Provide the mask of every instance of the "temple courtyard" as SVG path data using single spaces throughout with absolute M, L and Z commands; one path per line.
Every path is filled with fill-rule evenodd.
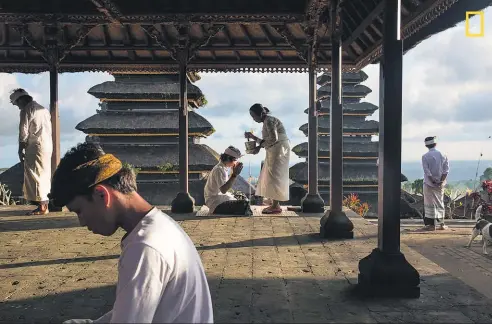
M 377 244 L 377 226 L 347 211 L 355 226 L 355 239 L 343 241 L 327 241 L 318 237 L 320 215 L 288 212 L 278 216 L 262 216 L 258 209 L 253 217 L 227 217 L 205 216 L 201 214 L 173 215 L 194 241 L 201 255 L 208 277 L 214 305 L 216 322 L 262 322 L 377 323 L 382 322 L 455 323 L 492 322 L 492 259 L 481 254 L 479 240 L 469 249 L 463 247 L 469 236 L 471 223 L 453 223 L 451 229 L 445 232 L 414 233 L 412 224 L 402 222 L 402 250 L 409 261 L 419 270 L 421 277 L 421 298 L 411 300 L 361 300 L 349 293 L 357 281 L 358 261 L 370 253 Z M 60 322 L 73 318 L 97 318 L 110 309 L 114 298 L 121 232 L 108 238 L 95 235 L 80 227 L 76 216 L 71 213 L 52 213 L 47 216 L 24 216 L 28 206 L 0 207 L 0 322 Z

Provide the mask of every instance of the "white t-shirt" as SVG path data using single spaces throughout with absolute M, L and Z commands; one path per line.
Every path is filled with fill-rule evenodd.
M 210 212 L 214 212 L 217 206 L 226 201 L 235 200 L 235 198 L 229 193 L 223 194 L 220 189 L 228 180 L 228 171 L 226 166 L 220 161 L 211 171 L 208 176 L 204 191 L 205 205 L 209 208 Z
M 209 288 L 200 257 L 192 241 L 182 228 L 170 217 L 155 207 L 147 214 L 135 228 L 121 243 L 122 251 L 119 261 L 116 298 L 112 311 L 94 322 L 109 323 L 213 323 L 213 310 Z

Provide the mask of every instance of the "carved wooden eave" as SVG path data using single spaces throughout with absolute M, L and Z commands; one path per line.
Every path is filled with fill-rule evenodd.
M 59 72 L 102 71 L 117 73 L 143 73 L 174 72 L 178 70 L 176 54 L 179 47 L 178 30 L 184 22 L 189 26 L 187 41 L 189 54 L 188 70 L 198 72 L 307 72 L 307 50 L 313 46 L 318 71 L 331 71 L 331 33 L 329 14 L 331 0 L 251 0 L 247 2 L 236 0 L 216 0 L 160 1 L 142 0 L 135 2 L 125 2 L 113 0 L 90 0 L 78 2 L 58 2 L 58 7 L 51 8 L 55 2 L 40 6 L 35 0 L 4 1 L 0 17 L 0 72 L 13 72 L 36 73 L 48 70 L 48 63 L 54 59 L 47 57 L 48 49 L 58 60 Z M 339 13 L 341 17 L 342 51 L 343 72 L 357 71 L 369 64 L 378 61 L 381 55 L 383 0 L 340 0 Z M 492 5 L 492 0 L 402 0 L 402 34 L 404 50 L 409 50 L 421 41 L 464 20 L 464 11 L 476 11 Z M 55 49 L 47 43 L 46 26 L 55 26 L 58 30 Z
M 112 0 L 91 0 L 94 5 L 96 6 L 97 10 L 103 14 L 110 22 L 115 23 L 121 23 L 122 14 L 118 7 L 116 5 Z

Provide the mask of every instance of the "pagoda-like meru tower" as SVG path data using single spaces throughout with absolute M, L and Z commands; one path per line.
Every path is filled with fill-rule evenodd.
M 377 212 L 378 191 L 377 172 L 378 142 L 372 141 L 372 136 L 378 134 L 378 122 L 373 120 L 366 120 L 366 117 L 372 115 L 379 107 L 367 102 L 361 102 L 372 90 L 360 83 L 366 80 L 368 76 L 363 71 L 342 73 L 343 132 L 343 188 L 344 196 L 352 193 L 357 194 L 362 202 L 368 202 L 371 206 L 371 212 Z M 331 81 L 331 73 L 326 73 L 318 77 L 318 104 L 319 116 L 318 121 L 319 143 L 318 147 L 319 165 L 319 191 L 327 206 L 329 204 L 330 194 L 330 113 Z M 308 181 L 308 142 L 295 146 L 292 150 L 300 157 L 306 158 L 306 162 L 300 162 L 290 168 L 290 176 L 293 181 L 302 185 L 307 185 Z M 299 128 L 307 136 L 308 134 L 308 124 L 306 123 Z
M 130 164 L 137 169 L 137 183 L 139 193 L 152 204 L 169 206 L 179 191 L 179 147 L 178 142 L 179 74 L 114 74 L 115 81 L 108 81 L 94 86 L 87 92 L 100 100 L 100 110 L 94 115 L 79 123 L 76 128 L 88 135 L 86 141 L 98 142 L 107 153 L 112 153 L 124 162 Z M 205 183 L 205 177 L 218 161 L 218 154 L 208 146 L 200 143 L 200 139 L 211 135 L 214 131 L 212 125 L 204 118 L 194 111 L 204 104 L 205 99 L 200 89 L 192 83 L 200 79 L 197 74 L 188 73 L 189 140 L 189 191 L 198 206 L 204 203 L 203 191 Z

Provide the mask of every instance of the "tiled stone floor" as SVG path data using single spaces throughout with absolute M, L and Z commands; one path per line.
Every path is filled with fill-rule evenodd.
M 256 212 L 254 217 L 224 217 L 181 215 L 175 217 L 194 241 L 200 253 L 208 276 L 215 309 L 215 322 L 306 322 L 367 323 L 386 322 L 453 323 L 492 322 L 492 304 L 488 299 L 412 249 L 402 244 L 402 249 L 408 259 L 419 271 L 422 277 L 421 298 L 413 300 L 382 300 L 362 301 L 353 299 L 345 292 L 356 283 L 358 261 L 372 251 L 377 241 L 377 227 L 358 217 L 351 217 L 356 227 L 354 240 L 330 242 L 319 238 L 319 215 L 299 215 L 290 212 L 279 216 L 262 216 Z M 24 207 L 0 208 L 0 322 L 59 322 L 72 318 L 97 318 L 111 308 L 114 297 L 114 287 L 121 232 L 110 239 L 95 235 L 78 226 L 77 218 L 71 213 L 55 213 L 40 217 L 24 216 Z

